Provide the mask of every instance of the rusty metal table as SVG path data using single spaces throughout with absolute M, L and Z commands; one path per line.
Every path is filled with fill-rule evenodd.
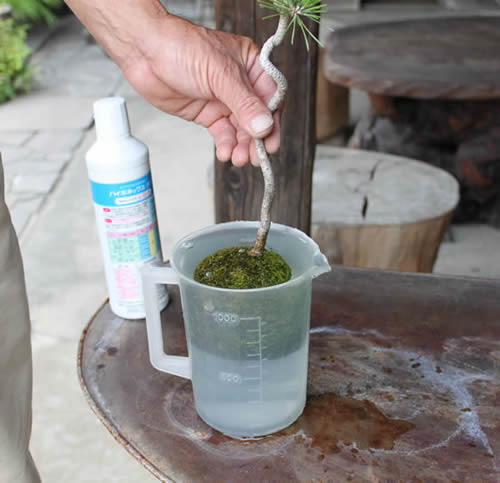
M 156 371 L 149 363 L 144 322 L 125 320 L 113 315 L 108 305 L 103 306 L 86 328 L 80 343 L 78 365 L 81 384 L 91 408 L 120 444 L 158 478 L 165 481 L 302 481 L 456 480 L 498 481 L 500 460 L 500 281 L 385 272 L 339 267 L 314 282 L 311 320 L 308 401 L 305 411 L 298 421 L 281 433 L 251 441 L 238 441 L 222 435 L 202 422 L 195 412 L 190 382 Z M 186 348 L 179 295 L 172 291 L 170 304 L 163 313 L 163 322 L 168 324 L 170 337 L 165 343 L 168 353 L 186 355 Z
M 500 17 L 471 16 L 416 19 L 401 21 L 358 25 L 337 30 L 329 37 L 324 75 L 332 82 L 369 92 L 372 110 L 358 125 L 351 142 L 351 146 L 396 154 L 425 161 L 447 170 L 459 179 L 462 189 L 462 199 L 457 212 L 458 219 L 466 221 L 484 221 L 500 227 L 500 55 Z

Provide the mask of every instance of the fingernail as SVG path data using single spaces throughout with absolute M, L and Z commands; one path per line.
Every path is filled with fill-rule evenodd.
M 273 124 L 273 120 L 272 116 L 265 114 L 261 114 L 250 121 L 250 126 L 255 136 L 259 136 L 265 134 Z

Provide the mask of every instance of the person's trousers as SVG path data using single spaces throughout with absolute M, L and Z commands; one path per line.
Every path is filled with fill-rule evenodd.
M 31 431 L 32 367 L 29 312 L 25 287 L 23 267 L 17 239 L 4 198 L 4 179 L 2 162 L 0 154 L 0 483 L 33 483 L 41 481 L 28 448 Z

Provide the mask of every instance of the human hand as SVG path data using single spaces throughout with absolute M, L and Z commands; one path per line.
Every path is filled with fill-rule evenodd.
M 278 151 L 280 142 L 279 125 L 279 113 L 272 117 L 264 103 L 270 99 L 276 89 L 274 81 L 263 71 L 258 58 L 259 50 L 250 39 L 199 27 L 179 19 L 175 19 L 180 30 L 162 24 L 156 34 L 157 38 L 165 37 L 164 30 L 169 32 L 166 46 L 159 44 L 148 52 L 151 58 L 125 66 L 124 73 L 134 88 L 152 104 L 164 111 L 198 123 L 207 128 L 215 140 L 218 160 L 225 161 L 231 160 L 237 166 L 242 166 L 251 160 L 254 165 L 258 164 L 253 137 L 266 137 L 266 149 L 272 153 Z
M 154 106 L 166 112 L 200 124 L 207 128 L 215 140 L 218 160 L 231 161 L 237 166 L 244 166 L 249 160 L 255 165 L 259 165 L 253 137 L 264 138 L 268 153 L 275 153 L 280 146 L 279 114 L 272 115 L 265 105 L 277 89 L 274 82 L 263 70 L 258 59 L 259 49 L 250 39 L 201 27 L 167 13 L 160 4 L 154 9 L 150 0 L 129 1 L 124 0 L 114 8 L 106 2 L 94 1 L 93 9 L 89 9 L 89 1 L 69 0 L 69 4 L 112 58 L 116 61 L 133 87 Z

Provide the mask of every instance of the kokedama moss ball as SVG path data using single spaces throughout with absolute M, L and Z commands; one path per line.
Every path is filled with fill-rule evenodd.
M 194 274 L 194 280 L 203 284 L 215 287 L 233 289 L 249 289 L 278 285 L 291 279 L 291 269 L 287 262 L 277 253 L 267 250 L 260 256 L 249 256 L 250 246 L 238 246 L 221 249 L 201 261 L 196 268 Z

